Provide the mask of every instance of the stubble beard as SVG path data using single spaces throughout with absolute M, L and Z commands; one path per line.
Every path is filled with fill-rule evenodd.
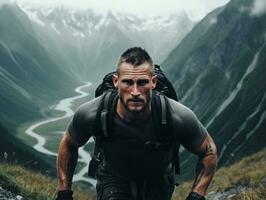
M 147 97 L 147 101 L 145 103 L 143 100 L 143 107 L 139 110 L 130 110 L 129 107 L 122 97 L 119 97 L 120 101 L 122 105 L 129 114 L 136 117 L 144 113 L 145 112 L 149 112 L 149 110 L 151 99 L 151 95 Z

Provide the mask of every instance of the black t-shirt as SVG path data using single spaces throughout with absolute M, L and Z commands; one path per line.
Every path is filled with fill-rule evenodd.
M 104 154 L 106 158 L 107 162 L 112 168 L 116 172 L 122 176 L 127 178 L 134 179 L 153 178 L 155 175 L 158 176 L 162 175 L 169 164 L 171 160 L 169 155 L 170 153 L 170 145 L 166 148 L 155 149 L 151 150 L 146 148 L 145 144 L 152 142 L 152 143 L 159 142 L 159 140 L 157 137 L 155 127 L 153 123 L 151 115 L 145 120 L 140 123 L 130 123 L 125 121 L 116 115 L 114 119 L 114 133 L 110 139 L 104 140 L 103 144 Z
M 165 167 L 169 160 L 166 158 L 167 152 L 163 150 L 155 152 L 146 152 L 142 144 L 148 141 L 158 141 L 154 124 L 151 116 L 139 124 L 126 122 L 117 115 L 114 118 L 114 131 L 113 135 L 110 139 L 104 140 L 103 144 L 104 153 L 108 162 L 115 172 L 129 178 L 140 176 L 140 177 L 152 175 L 155 172 L 163 171 L 161 168 Z M 188 108 L 180 103 L 168 98 L 168 100 L 173 123 L 175 138 L 178 138 L 177 144 L 182 144 L 187 149 L 192 152 L 195 152 L 203 141 L 207 134 L 207 131 L 199 121 L 193 112 Z M 94 133 L 92 128 L 95 121 L 97 111 L 101 97 L 98 97 L 80 107 L 79 108 L 74 115 L 72 120 L 69 125 L 68 132 L 75 142 L 80 145 L 84 145 Z

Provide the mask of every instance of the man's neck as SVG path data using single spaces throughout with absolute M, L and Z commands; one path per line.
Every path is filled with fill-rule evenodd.
M 143 121 L 149 117 L 151 113 L 151 105 L 147 106 L 143 111 L 139 112 L 131 112 L 126 109 L 118 99 L 117 108 L 117 113 L 120 117 L 121 118 L 126 121 L 129 122 L 137 123 Z

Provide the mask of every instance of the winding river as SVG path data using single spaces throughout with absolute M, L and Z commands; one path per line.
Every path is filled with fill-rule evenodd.
M 75 92 L 79 94 L 75 96 L 63 99 L 52 109 L 65 112 L 63 116 L 51 118 L 41 121 L 27 128 L 26 133 L 27 134 L 37 140 L 37 142 L 33 147 L 33 148 L 42 153 L 53 156 L 57 156 L 57 152 L 53 152 L 48 149 L 44 147 L 46 141 L 45 137 L 41 135 L 34 131 L 37 127 L 44 125 L 48 123 L 53 122 L 67 118 L 71 117 L 74 113 L 74 111 L 70 108 L 73 102 L 78 99 L 83 98 L 89 95 L 90 94 L 81 90 L 88 87 L 92 85 L 91 84 L 90 82 L 86 82 L 85 84 L 80 86 L 75 89 Z M 95 186 L 96 185 L 96 181 L 97 180 L 86 177 L 89 162 L 91 158 L 90 154 L 81 147 L 79 150 L 79 157 L 78 162 L 84 163 L 85 165 L 82 169 L 75 174 L 74 173 L 73 182 L 80 181 L 84 181 L 89 183 Z M 88 142 L 89 143 L 93 141 L 92 137 Z

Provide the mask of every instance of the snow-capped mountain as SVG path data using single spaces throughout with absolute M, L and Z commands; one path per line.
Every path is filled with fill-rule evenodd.
M 76 67 L 75 69 L 80 70 L 87 76 L 89 74 L 87 69 L 93 69 L 99 72 L 103 71 L 102 75 L 108 71 L 113 70 L 118 56 L 126 49 L 133 46 L 141 46 L 148 50 L 156 63 L 160 63 L 168 54 L 192 28 L 194 24 L 184 12 L 162 17 L 145 18 L 132 15 L 109 11 L 105 13 L 98 13 L 91 9 L 83 10 L 72 10 L 63 7 L 49 8 L 34 8 L 27 5 L 20 5 L 21 9 L 25 12 L 31 21 L 40 41 L 45 44 L 47 49 L 54 52 L 54 54 L 66 59 Z

